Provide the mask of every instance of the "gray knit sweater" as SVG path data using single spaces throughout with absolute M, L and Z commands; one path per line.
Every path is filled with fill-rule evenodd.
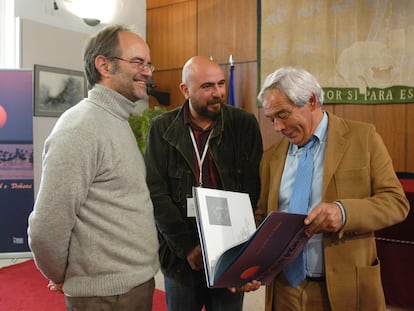
M 159 269 L 158 252 L 158 242 L 153 214 L 153 207 L 145 180 L 146 169 L 127 119 L 136 105 L 119 94 L 101 85 L 97 85 L 89 91 L 88 98 L 62 114 L 44 145 L 41 183 L 33 211 L 29 217 L 29 244 L 38 267 L 46 277 L 56 283 L 64 283 L 63 291 L 71 296 L 107 296 L 121 294 L 152 278 Z

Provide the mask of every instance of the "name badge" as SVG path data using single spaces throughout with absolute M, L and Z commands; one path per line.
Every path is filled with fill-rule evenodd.
M 187 198 L 187 217 L 194 217 L 196 216 L 195 207 L 194 198 Z

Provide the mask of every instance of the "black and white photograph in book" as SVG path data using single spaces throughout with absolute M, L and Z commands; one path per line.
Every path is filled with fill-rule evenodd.
M 228 203 L 226 198 L 215 197 L 211 196 L 206 196 L 206 200 L 209 219 L 210 224 L 212 225 L 231 226 L 231 221 L 229 211 Z
M 86 80 L 82 71 L 71 70 L 40 65 L 34 65 L 34 116 L 59 117 L 64 111 L 73 106 L 86 96 Z

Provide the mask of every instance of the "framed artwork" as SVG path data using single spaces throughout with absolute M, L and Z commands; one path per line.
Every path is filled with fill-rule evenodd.
M 86 96 L 87 91 L 86 82 L 83 72 L 79 71 L 71 70 L 40 65 L 34 65 L 34 116 L 58 117 L 67 109 L 75 105 Z

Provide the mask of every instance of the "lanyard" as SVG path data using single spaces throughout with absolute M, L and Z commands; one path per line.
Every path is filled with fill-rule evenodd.
M 199 186 L 202 187 L 202 171 L 203 163 L 205 159 L 209 145 L 209 141 L 211 137 L 213 130 L 211 130 L 206 142 L 204 148 L 201 158 L 198 150 L 197 144 L 195 139 L 194 134 L 191 128 L 189 126 L 189 130 L 191 138 L 196 155 L 197 160 L 199 168 Z

